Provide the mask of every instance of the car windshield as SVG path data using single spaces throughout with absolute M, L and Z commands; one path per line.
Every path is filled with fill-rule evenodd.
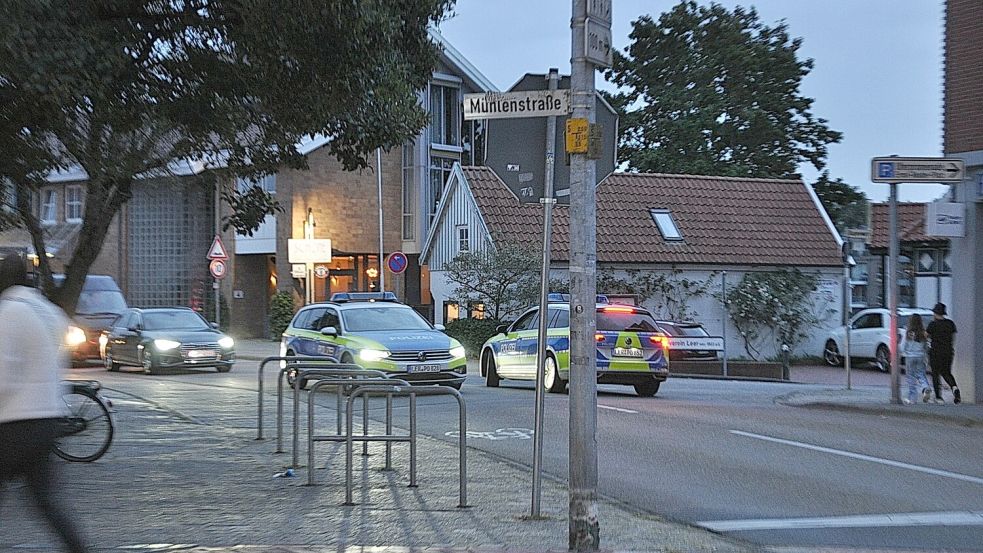
M 412 308 L 375 307 L 345 310 L 342 314 L 345 329 L 350 332 L 375 331 L 418 330 L 428 330 L 432 327 L 417 313 Z
M 161 311 L 145 312 L 143 316 L 143 324 L 144 330 L 205 330 L 210 328 L 204 319 L 196 313 L 192 311 L 178 310 L 172 311 Z
M 640 312 L 624 308 L 607 308 L 598 310 L 596 317 L 596 329 L 599 331 L 618 331 L 657 332 L 660 330 L 652 316 L 645 312 Z
M 96 291 L 83 291 L 79 297 L 78 303 L 76 309 L 76 313 L 82 315 L 111 314 L 119 314 L 127 308 L 126 303 L 122 295 L 119 291 L 111 290 L 100 290 Z

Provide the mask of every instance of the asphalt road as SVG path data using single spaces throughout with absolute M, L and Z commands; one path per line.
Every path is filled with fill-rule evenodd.
M 758 544 L 779 545 L 983 550 L 983 429 L 944 422 L 787 406 L 777 403 L 775 398 L 807 388 L 811 385 L 677 378 L 665 383 L 656 398 L 637 398 L 628 387 L 602 386 L 598 398 L 598 448 L 600 492 L 643 511 L 711 528 Z M 505 382 L 499 389 L 486 389 L 482 378 L 471 375 L 463 390 L 468 406 L 469 445 L 522 465 L 531 465 L 534 392 L 530 384 Z M 256 362 L 241 361 L 232 373 L 222 375 L 201 371 L 159 376 L 86 370 L 79 373 L 152 399 L 172 382 L 222 388 L 256 389 Z M 567 479 L 568 397 L 547 393 L 543 461 L 546 478 Z M 450 398 L 419 399 L 419 432 L 453 441 L 456 428 L 456 403 Z M 184 404 L 167 395 L 170 409 L 198 417 L 250 416 L 216 412 L 202 405 Z M 857 374 L 863 383 L 877 382 L 883 377 L 866 371 Z M 317 403 L 333 409 L 334 395 L 327 395 Z M 407 413 L 405 403 L 396 406 L 397 419 Z M 268 391 L 276 388 L 271 375 L 265 379 Z M 836 379 L 835 368 L 822 378 Z M 381 416 L 381 404 L 373 416 Z

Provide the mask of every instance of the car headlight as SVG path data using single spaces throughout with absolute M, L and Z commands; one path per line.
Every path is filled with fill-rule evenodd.
M 174 349 L 180 346 L 180 342 L 164 339 L 155 339 L 153 342 L 155 348 L 159 351 L 166 351 Z
M 387 351 L 383 350 L 368 349 L 364 349 L 359 352 L 359 358 L 364 361 L 370 361 L 368 362 L 378 361 L 388 357 L 391 354 Z
M 462 346 L 456 346 L 458 347 L 451 348 L 450 351 L 451 356 L 456 359 L 459 358 L 464 358 L 466 355 L 466 349 Z
M 231 349 L 234 345 L 234 338 L 226 336 L 218 340 L 219 346 L 225 349 Z
M 69 326 L 66 334 L 65 341 L 66 345 L 73 347 L 81 344 L 86 341 L 86 336 L 83 330 L 76 326 Z

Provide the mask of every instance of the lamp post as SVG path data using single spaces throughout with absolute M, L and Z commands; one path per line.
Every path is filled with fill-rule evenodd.
M 314 290 L 313 281 L 314 263 L 306 263 L 305 278 L 306 285 L 305 296 L 305 302 L 309 304 L 314 302 Z M 312 208 L 308 207 L 307 216 L 304 225 L 304 238 L 309 240 L 314 238 L 314 231 L 316 224 Z

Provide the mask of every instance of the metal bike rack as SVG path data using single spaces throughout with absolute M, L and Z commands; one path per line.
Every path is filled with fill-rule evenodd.
M 283 453 L 283 387 L 284 375 L 289 371 L 293 370 L 297 372 L 293 385 L 292 464 L 292 468 L 298 468 L 299 458 L 300 384 L 304 379 L 318 380 L 325 378 L 348 377 L 350 383 L 366 378 L 385 379 L 389 376 L 383 371 L 365 369 L 353 364 L 314 364 L 310 365 L 301 363 L 280 369 L 277 385 L 277 448 L 275 453 Z M 340 410 L 342 406 L 343 386 L 340 386 L 337 391 L 338 419 L 338 433 L 341 433 L 341 418 Z
M 349 378 L 335 378 L 325 377 L 318 380 L 313 386 L 308 395 L 308 443 L 308 485 L 314 485 L 314 441 L 326 441 L 343 442 L 347 439 L 341 430 L 340 421 L 341 407 L 337 410 L 339 426 L 337 434 L 332 435 L 314 436 L 314 407 L 315 392 L 320 388 L 336 384 L 339 392 L 345 388 L 351 388 L 356 389 L 362 386 L 409 386 L 410 384 L 404 380 L 385 378 L 374 378 L 353 380 Z M 387 394 L 386 416 L 387 435 L 392 432 L 392 394 Z M 369 418 L 368 413 L 368 397 L 363 395 L 363 435 L 368 435 Z M 386 446 L 386 464 L 384 470 L 392 470 L 391 457 L 391 443 L 387 442 Z M 368 442 L 363 442 L 363 455 L 368 455 Z M 415 464 L 415 457 L 410 462 Z
M 257 431 L 257 435 L 256 440 L 263 440 L 263 394 L 264 390 L 263 375 L 264 369 L 267 364 L 273 362 L 286 362 L 289 367 L 296 363 L 320 363 L 319 367 L 325 364 L 335 364 L 339 361 L 332 357 L 310 357 L 288 356 L 273 356 L 264 358 L 261 362 L 258 369 Z
M 353 453 L 354 441 L 361 441 L 366 443 L 370 441 L 390 443 L 395 442 L 410 442 L 410 487 L 416 487 L 416 396 L 421 395 L 454 395 L 459 405 L 459 508 L 467 508 L 466 461 L 466 407 L 464 399 L 456 389 L 444 387 L 428 388 L 416 388 L 388 383 L 382 384 L 372 384 L 361 385 L 348 396 L 346 414 L 346 497 L 344 505 L 349 506 L 353 505 Z M 353 435 L 353 414 L 352 409 L 355 399 L 361 395 L 365 399 L 363 405 L 367 405 L 367 399 L 370 394 L 385 395 L 389 397 L 410 397 L 410 426 L 409 435 L 393 435 L 391 428 L 387 424 L 387 432 L 383 435 L 365 435 L 357 437 Z M 365 426 L 363 433 L 368 432 Z

